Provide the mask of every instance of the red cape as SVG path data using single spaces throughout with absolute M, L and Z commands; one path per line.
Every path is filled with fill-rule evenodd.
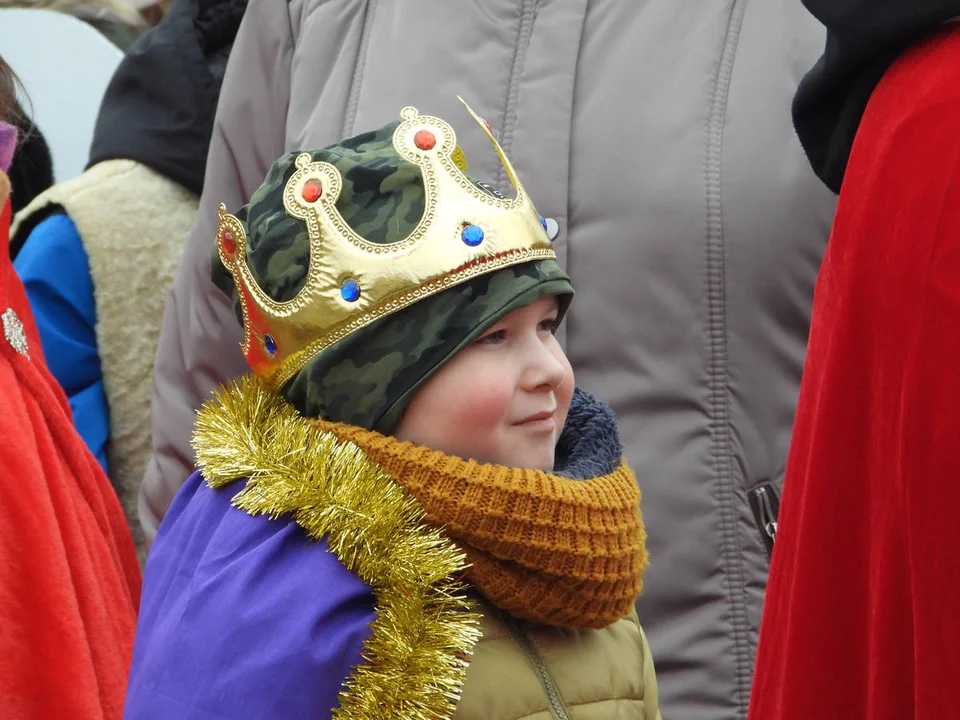
M 900 58 L 876 88 L 858 132 L 842 188 L 834 228 L 817 285 L 812 326 L 760 636 L 750 720 L 887 720 L 959 718 L 957 684 L 960 677 L 960 440 L 960 29 L 947 29 Z
M 9 200 L 0 213 L 0 315 L 11 308 L 23 325 L 29 357 L 18 352 L 5 336 L 0 336 L 0 479 L 0 716 L 14 720 L 68 718 L 91 720 L 121 717 L 132 649 L 140 587 L 139 566 L 122 510 L 106 476 L 74 430 L 66 397 L 46 368 L 25 292 L 14 272 L 8 252 Z

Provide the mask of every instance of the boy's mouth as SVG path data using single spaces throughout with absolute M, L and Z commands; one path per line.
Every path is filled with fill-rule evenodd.
M 555 427 L 554 418 L 557 409 L 540 412 L 529 416 L 515 423 L 514 426 L 538 428 L 542 426 L 545 430 L 548 426 Z

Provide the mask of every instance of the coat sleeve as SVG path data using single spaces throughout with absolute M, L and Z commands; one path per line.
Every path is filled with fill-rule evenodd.
M 371 589 L 345 568 L 327 548 L 325 540 L 311 541 L 289 515 L 274 519 L 251 515 L 230 505 L 243 482 L 212 491 L 196 472 L 184 485 L 168 511 L 148 559 L 124 717 L 128 720 L 189 718 L 206 720 L 242 718 L 329 719 L 338 702 L 344 679 L 362 662 L 361 651 L 376 614 Z
M 49 370 L 67 395 L 77 431 L 103 469 L 107 471 L 106 448 L 109 432 L 109 415 L 97 345 L 94 288 L 87 257 L 79 234 L 72 220 L 66 214 L 55 214 L 40 222 L 32 231 L 14 262 L 14 266 L 25 287 L 34 317 Z
M 293 46 L 290 15 L 287 0 L 251 0 L 232 50 L 219 101 L 197 221 L 191 233 L 166 306 L 156 358 L 152 411 L 153 452 L 140 490 L 139 514 L 147 539 L 151 539 L 177 491 L 194 467 L 194 456 L 189 445 L 195 410 L 218 384 L 247 370 L 239 348 L 241 330 L 227 298 L 211 283 L 211 254 L 214 247 L 219 202 L 234 211 L 245 203 L 264 178 L 271 162 L 283 154 Z

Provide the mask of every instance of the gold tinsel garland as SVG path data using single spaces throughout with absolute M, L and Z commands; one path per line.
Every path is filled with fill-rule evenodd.
M 241 478 L 249 478 L 246 487 L 232 500 L 235 506 L 253 515 L 264 514 L 273 518 L 290 513 L 312 539 L 326 538 L 328 547 L 345 566 L 373 588 L 378 613 L 363 649 L 364 660 L 345 681 L 334 719 L 373 720 L 392 718 L 427 720 L 453 718 L 473 648 L 481 635 L 479 618 L 464 595 L 464 585 L 454 578 L 466 569 L 465 555 L 437 529 L 424 524 L 422 507 L 356 446 L 314 428 L 283 399 L 265 389 L 256 378 L 246 376 L 218 392 L 198 413 L 193 443 L 205 481 L 215 489 Z

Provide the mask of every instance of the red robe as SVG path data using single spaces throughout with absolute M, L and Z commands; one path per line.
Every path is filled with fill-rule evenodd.
M 835 224 L 817 285 L 811 332 L 761 629 L 750 720 L 874 720 L 960 718 L 960 452 L 960 26 L 952 26 L 905 54 L 887 73 L 874 92 L 859 129 L 841 191 Z
M 73 718 L 87 720 L 121 717 L 132 649 L 140 587 L 139 566 L 123 513 L 106 476 L 74 430 L 66 397 L 46 368 L 24 290 L 14 272 L 8 253 L 9 202 L 5 196 L 6 177 L 0 174 L 0 315 L 11 308 L 22 324 L 29 358 L 17 350 L 8 338 L 17 336 L 0 324 L 0 534 L 0 716 L 9 720 Z

